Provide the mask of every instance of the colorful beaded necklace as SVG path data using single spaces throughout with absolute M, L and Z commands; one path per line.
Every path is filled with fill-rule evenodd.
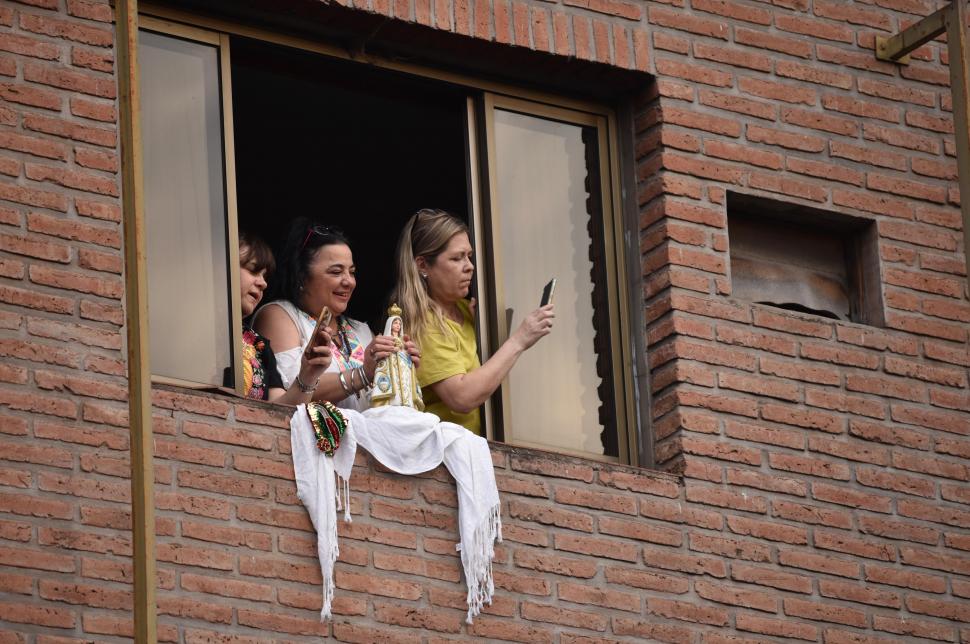
M 330 345 L 332 356 L 340 371 L 346 371 L 363 365 L 365 348 L 361 343 L 359 337 L 346 317 L 341 315 L 337 320 L 337 336 L 341 342 L 339 348 L 333 340 Z M 315 325 L 316 321 L 314 317 L 301 310 L 305 317 Z

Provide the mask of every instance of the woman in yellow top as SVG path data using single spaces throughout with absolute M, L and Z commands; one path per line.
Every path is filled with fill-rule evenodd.
M 478 359 L 474 320 L 474 301 L 466 300 L 474 273 L 473 254 L 466 224 L 442 210 L 424 209 L 417 212 L 406 224 L 397 247 L 397 283 L 392 298 L 403 309 L 405 326 L 420 347 L 422 359 L 416 375 L 424 393 L 425 411 L 438 415 L 442 420 L 457 423 L 477 434 L 481 434 L 481 423 L 478 409 L 497 389 L 521 354 L 550 332 L 554 316 L 552 303 L 531 312 L 500 348 L 482 365 Z

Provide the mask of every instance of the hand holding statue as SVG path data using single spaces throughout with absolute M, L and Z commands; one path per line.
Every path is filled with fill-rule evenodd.
M 388 318 L 383 335 L 375 339 L 374 344 L 385 350 L 376 352 L 380 358 L 375 370 L 373 380 L 374 384 L 371 396 L 371 406 L 395 405 L 412 407 L 420 411 L 424 410 L 424 405 L 420 387 L 417 382 L 416 367 L 420 360 L 420 354 L 416 346 L 404 333 L 402 310 L 394 303 L 388 310 Z

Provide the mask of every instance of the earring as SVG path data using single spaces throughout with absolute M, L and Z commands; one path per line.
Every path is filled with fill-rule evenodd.
M 428 276 L 427 273 L 421 273 L 421 277 L 426 280 Z

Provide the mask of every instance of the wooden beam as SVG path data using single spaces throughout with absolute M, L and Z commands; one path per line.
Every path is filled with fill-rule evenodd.
M 945 18 L 950 7 L 945 7 L 911 25 L 901 32 L 889 38 L 876 36 L 876 56 L 879 60 L 909 64 L 908 54 L 924 44 L 946 32 Z
M 970 12 L 965 1 L 959 0 L 949 5 L 946 23 L 954 123 L 958 168 L 958 184 L 960 189 L 963 226 L 964 250 L 968 276 L 968 284 L 970 284 L 970 82 L 967 77 L 970 70 L 970 49 L 967 22 Z
M 140 644 L 155 644 L 157 637 L 156 581 L 155 558 L 153 443 L 151 419 L 151 389 L 149 356 L 142 150 L 138 64 L 138 0 L 116 0 L 116 38 L 119 86 L 123 221 L 129 409 L 134 590 L 134 640 Z

